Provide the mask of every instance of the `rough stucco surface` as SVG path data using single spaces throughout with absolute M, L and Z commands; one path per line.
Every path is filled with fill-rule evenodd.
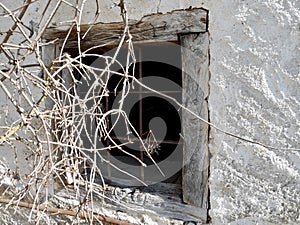
M 217 1 L 210 5 L 211 61 L 210 100 L 209 98 L 211 122 L 230 132 L 279 148 L 299 148 L 300 132 L 300 76 L 299 72 L 300 60 L 300 30 L 300 1 Z M 264 225 L 267 221 L 276 224 L 287 224 L 300 223 L 299 207 L 300 203 L 300 181 L 299 177 L 300 163 L 300 152 L 285 150 L 276 151 L 254 145 L 223 135 L 212 130 L 210 150 L 212 154 L 210 183 L 211 193 L 211 210 L 210 215 L 214 224 L 225 224 L 229 222 L 233 224 L 255 224 L 255 221 L 261 221 Z
M 155 1 L 127 0 L 129 16 L 135 20 L 146 14 L 160 12 L 165 12 L 178 8 L 185 8 L 190 6 L 203 7 L 209 9 L 210 55 L 211 59 L 210 66 L 210 87 L 209 106 L 211 122 L 223 129 L 247 138 L 280 148 L 300 148 L 300 15 L 300 2 L 296 0 L 245 0 L 169 1 L 165 0 Z M 210 135 L 211 164 L 210 169 L 210 197 L 211 207 L 210 214 L 213 224 L 300 224 L 300 152 L 288 150 L 273 150 L 239 140 L 225 135 L 212 129 Z M 111 8 L 113 1 L 101 1 L 101 20 L 106 22 L 120 20 L 118 8 Z M 86 4 L 86 14 L 83 18 L 83 23 L 89 22 L 93 17 L 92 7 L 89 0 Z M 69 19 L 66 10 L 58 12 L 55 18 L 56 23 Z

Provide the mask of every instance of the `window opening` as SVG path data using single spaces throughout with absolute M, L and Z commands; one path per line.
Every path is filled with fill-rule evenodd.
M 105 147 L 114 146 L 113 142 L 120 144 L 127 142 L 132 142 L 122 146 L 124 151 L 114 148 L 101 154 L 101 156 L 121 169 L 135 176 L 147 184 L 153 184 L 161 182 L 181 184 L 181 175 L 183 143 L 180 136 L 181 132 L 181 110 L 173 101 L 149 90 L 133 82 L 131 89 L 124 103 L 125 109 L 130 122 L 138 134 L 136 134 L 131 127 L 129 135 L 125 122 L 121 119 L 117 120 L 118 115 L 112 115 L 107 118 L 107 130 L 111 130 L 110 134 L 112 141 L 105 138 L 100 138 L 102 145 Z M 134 74 L 135 78 L 151 88 L 169 96 L 181 102 L 182 96 L 181 47 L 172 43 L 148 43 L 146 44 L 135 44 L 134 49 L 137 62 L 129 67 L 129 74 Z M 99 163 L 102 174 L 108 183 L 115 185 L 126 186 L 142 186 L 142 184 L 135 179 L 117 170 L 108 163 Z M 113 108 L 117 107 L 122 88 L 123 76 L 114 74 L 110 76 L 107 87 L 108 96 L 101 100 L 101 106 L 106 112 Z M 127 53 L 127 48 L 125 45 L 122 49 L 117 58 L 120 62 L 125 62 Z M 93 64 L 95 57 L 89 57 L 85 59 L 84 63 L 89 64 Z M 134 155 L 147 165 L 147 167 L 140 166 L 142 164 L 126 153 Z M 86 88 L 85 85 L 78 85 L 78 91 L 84 93 Z M 162 175 L 152 161 L 149 154 L 161 169 L 165 176 Z M 112 70 L 121 72 L 122 68 L 117 67 Z M 109 51 L 104 54 L 109 54 L 113 55 L 115 51 Z M 148 154 L 143 148 L 143 144 L 147 148 Z M 97 126 L 97 120 L 95 120 L 95 126 Z M 139 138 L 144 142 L 141 143 Z
M 130 207 L 123 210 L 128 214 L 140 218 L 140 213 L 136 214 L 136 209 L 129 209 L 132 205 L 139 206 L 141 210 L 148 209 L 155 212 L 155 216 L 165 218 L 165 216 L 182 220 L 203 223 L 207 222 L 207 214 L 209 194 L 208 183 L 209 154 L 208 149 L 208 125 L 198 120 L 184 109 L 180 114 L 183 133 L 185 137 L 183 151 L 179 157 L 172 157 L 182 167 L 182 184 L 156 183 L 145 188 L 137 188 L 135 192 L 120 199 L 116 191 L 127 193 L 128 189 L 120 188 L 116 185 L 106 185 L 106 196 L 111 196 L 116 202 L 108 200 L 101 201 L 101 209 L 103 202 L 107 203 L 105 208 L 115 211 L 120 209 L 120 204 L 114 204 L 118 202 Z M 162 48 L 171 41 L 179 43 L 183 47 L 178 53 L 183 61 L 175 63 L 175 67 L 181 65 L 184 72 L 182 84 L 182 104 L 208 121 L 208 108 L 207 104 L 209 72 L 209 56 L 208 11 L 204 9 L 194 8 L 196 9 L 176 10 L 163 14 L 146 15 L 142 19 L 131 25 L 132 40 L 135 41 L 136 51 L 138 46 L 136 42 L 143 42 L 143 46 L 158 45 Z M 104 24 L 100 23 L 95 25 L 93 30 L 81 42 L 81 50 L 97 46 L 106 46 L 94 52 L 98 54 L 105 54 L 113 48 L 106 43 L 119 44 L 119 35 L 123 33 L 124 23 L 116 23 Z M 78 54 L 78 34 L 75 28 L 69 36 L 70 30 L 51 28 L 44 33 L 48 40 L 53 40 L 58 37 L 62 40 L 68 35 L 68 40 L 64 49 L 75 58 Z M 121 172 L 113 169 L 108 165 L 96 159 L 101 171 L 106 171 L 105 178 L 113 184 L 119 184 L 117 175 Z M 98 144 L 87 142 L 85 135 L 92 139 L 99 136 L 90 129 L 91 134 L 82 132 L 78 138 L 81 149 L 99 149 Z M 162 58 L 175 58 L 173 53 L 166 57 L 165 51 L 155 54 L 154 62 L 163 62 Z M 46 52 L 45 56 L 50 62 L 59 55 L 51 47 Z M 123 169 L 133 168 L 132 174 L 140 174 L 139 166 L 132 167 L 131 161 L 119 168 Z M 75 110 L 76 115 L 85 112 L 84 108 L 90 108 L 95 101 L 88 102 L 86 98 L 82 109 Z M 118 156 L 113 155 L 106 151 L 105 159 L 111 162 L 117 158 L 122 159 L 122 155 Z M 74 91 L 85 93 L 89 87 L 83 82 Z M 123 180 L 119 183 L 125 185 L 124 179 L 128 181 L 128 186 L 140 185 L 124 175 Z M 62 82 L 67 78 L 71 82 L 68 71 L 62 71 Z M 90 117 L 90 122 L 86 119 L 86 128 L 96 123 Z M 81 34 L 85 33 L 89 26 L 81 26 Z M 89 58 L 85 63 L 87 65 L 96 59 Z M 141 68 L 144 76 L 146 71 L 144 63 Z M 117 134 L 118 140 L 128 136 Z M 147 180 L 147 169 L 144 169 L 144 179 Z M 139 96 L 138 89 L 134 89 L 132 92 Z M 144 62 L 144 50 L 142 50 L 142 57 Z M 142 77 L 144 83 L 148 77 Z M 94 114 L 89 109 L 86 113 Z M 164 162 L 171 162 L 168 157 Z M 108 98 L 105 105 L 109 106 Z M 54 48 L 60 48 L 60 44 Z M 146 89 L 142 95 L 146 95 Z M 170 91 L 165 88 L 164 92 Z M 181 163 L 178 159 L 183 158 Z M 79 93 L 79 100 L 82 98 Z M 163 139 L 165 143 L 168 139 Z M 92 161 L 94 159 L 91 153 Z M 178 192 L 182 194 L 173 194 Z M 139 200 L 143 202 L 134 202 Z

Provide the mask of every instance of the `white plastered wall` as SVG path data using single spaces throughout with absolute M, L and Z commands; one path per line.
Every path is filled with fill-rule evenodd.
M 203 7 L 209 10 L 210 54 L 210 90 L 209 103 L 210 121 L 218 127 L 241 136 L 279 148 L 300 148 L 300 25 L 300 2 L 296 0 L 203 0 L 198 1 L 138 0 L 126 0 L 129 17 L 133 19 L 138 19 L 147 14 L 160 12 L 164 13 L 178 8 Z M 210 151 L 212 155 L 210 169 L 210 214 L 213 224 L 268 224 L 287 224 L 300 223 L 299 207 L 300 203 L 300 152 L 288 150 L 272 150 L 256 145 L 250 144 L 211 129 L 210 138 Z M 101 16 L 99 21 L 108 22 L 120 20 L 119 9 L 113 6 L 113 1 L 100 1 Z M 85 7 L 85 13 L 81 23 L 88 23 L 93 19 L 95 8 L 91 1 L 87 1 Z M 62 21 L 67 21 L 72 12 L 70 7 L 66 6 L 58 12 L 54 19 L 57 25 Z M 43 10 L 37 8 L 37 11 L 27 15 L 26 23 L 36 19 L 35 15 Z M 53 8 L 56 1 L 52 1 Z M 0 29 L 4 26 L 1 22 Z

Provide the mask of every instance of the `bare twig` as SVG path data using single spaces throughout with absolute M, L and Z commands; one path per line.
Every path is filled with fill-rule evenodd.
M 65 215 L 82 218 L 85 219 L 91 218 L 93 217 L 98 220 L 118 225 L 133 225 L 135 224 L 122 220 L 120 220 L 97 214 L 90 212 L 84 211 L 82 210 L 77 212 L 72 210 L 58 208 L 45 206 L 42 205 L 36 206 L 34 204 L 22 201 L 14 201 L 10 199 L 8 199 L 0 198 L 0 203 L 22 207 L 36 210 L 55 214 Z
M 81 34 L 82 23 L 87 0 L 75 1 L 58 0 L 52 5 L 50 0 L 45 3 L 45 7 L 37 22 L 38 30 L 36 36 L 28 35 L 28 27 L 22 19 L 33 4 L 34 0 L 26 0 L 23 6 L 17 8 L 21 11 L 17 16 L 17 9 L 12 10 L 0 2 L 0 6 L 5 10 L 0 16 L 9 16 L 13 22 L 9 31 L 4 32 L 5 36 L 0 45 L 0 52 L 4 60 L 0 65 L 0 88 L 3 106 L 0 124 L 0 145 L 4 145 L 14 153 L 16 168 L 12 173 L 20 184 L 20 191 L 11 199 L 0 198 L 0 203 L 24 207 L 32 209 L 29 218 L 37 211 L 43 211 L 49 214 L 60 214 L 103 221 L 116 224 L 131 224 L 125 221 L 118 220 L 95 213 L 94 195 L 99 195 L 97 188 L 101 185 L 104 190 L 107 184 L 101 166 L 103 164 L 143 186 L 147 185 L 146 181 L 113 162 L 110 157 L 112 151 L 117 152 L 131 158 L 140 165 L 141 169 L 148 166 L 142 158 L 145 153 L 163 177 L 164 173 L 152 156 L 160 154 L 155 135 L 152 131 L 148 132 L 146 140 L 134 127 L 125 108 L 125 102 L 134 84 L 170 100 L 199 120 L 225 135 L 273 150 L 285 150 L 300 151 L 300 149 L 271 146 L 227 131 L 204 119 L 168 95 L 148 87 L 135 77 L 134 73 L 136 60 L 125 0 L 120 0 L 117 5 L 120 9 L 120 20 L 122 20 L 122 31 L 113 55 L 100 54 L 96 49 L 101 49 L 107 44 L 114 44 L 114 41 L 86 49 L 82 48 L 84 39 L 100 16 L 100 0 L 95 0 L 95 16 L 85 33 Z M 48 207 L 53 186 L 51 182 L 59 183 L 63 189 L 72 186 L 74 192 L 80 201 L 89 199 L 88 211 L 82 211 L 87 206 L 83 203 L 75 210 Z M 43 42 L 42 37 L 51 24 L 56 13 L 61 9 L 62 5 L 76 11 L 64 24 L 69 25 L 69 30 L 63 39 L 54 38 L 48 42 Z M 123 124 L 123 129 L 127 132 L 122 143 L 117 142 L 112 134 L 119 123 Z M 104 108 L 104 103 L 111 92 L 119 94 L 120 99 L 113 107 Z M 65 47 L 73 31 L 76 31 L 77 45 L 73 51 L 67 52 Z M 138 143 L 143 153 L 138 157 L 125 149 L 134 142 Z M 22 174 L 22 169 L 19 164 L 21 160 L 30 162 L 30 170 L 27 175 Z M 113 89 L 108 85 L 113 76 L 119 76 L 120 80 Z M 84 63 L 91 58 L 100 60 L 102 64 L 100 68 L 96 65 Z M 43 51 L 52 46 L 53 54 L 45 60 L 42 55 L 47 53 Z M 126 49 L 125 62 L 119 61 L 119 54 Z M 17 32 L 20 39 L 14 44 L 12 36 Z M 79 92 L 78 85 L 87 85 L 83 93 Z M 120 70 L 114 72 L 113 66 L 117 66 Z M 20 158 L 27 154 L 26 159 Z M 133 67 L 132 74 L 129 67 Z M 117 119 L 111 121 L 112 116 Z M 24 201 L 25 197 L 30 203 Z
M 32 0 L 26 0 L 26 1 L 18 17 L 18 19 L 19 20 L 15 21 L 14 25 L 10 28 L 5 37 L 0 45 L 2 45 L 7 42 L 15 30 L 18 26 L 19 21 L 21 21 L 29 6 Z M 7 9 L 6 6 L 5 9 Z M 8 12 L 9 14 L 9 11 Z

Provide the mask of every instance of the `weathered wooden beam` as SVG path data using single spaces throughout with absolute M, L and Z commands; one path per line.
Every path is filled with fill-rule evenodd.
M 156 185 L 143 188 L 145 189 L 124 188 L 108 186 L 105 190 L 97 192 L 101 195 L 95 193 L 93 206 L 95 211 L 106 209 L 103 212 L 103 216 L 107 217 L 114 213 L 120 211 L 126 214 L 127 218 L 131 217 L 138 221 L 143 221 L 144 214 L 156 221 L 158 219 L 168 220 L 169 224 L 173 224 L 170 221 L 174 220 L 186 222 L 201 223 L 205 223 L 207 220 L 207 209 L 204 209 L 183 203 L 180 194 L 180 188 L 177 184 L 157 183 Z M 63 190 L 56 194 L 60 201 L 61 202 L 72 202 L 70 200 L 76 194 L 71 191 L 67 192 Z
M 186 203 L 203 208 L 208 208 L 208 168 L 209 164 L 208 141 L 208 129 L 209 127 L 206 123 L 202 122 L 190 113 L 184 110 L 182 114 L 182 123 L 184 139 L 184 154 L 182 178 L 183 199 Z M 208 121 L 208 107 L 207 103 L 209 71 L 208 72 L 209 56 L 208 52 L 209 42 L 208 32 L 204 34 L 196 34 L 182 35 L 180 39 L 182 48 L 182 60 L 183 82 L 183 105 L 207 121 Z
M 133 41 L 139 42 L 140 41 L 178 41 L 178 34 L 207 32 L 207 11 L 199 8 L 193 8 L 195 9 L 177 10 L 163 14 L 154 14 L 145 16 L 138 21 L 132 20 L 130 22 L 130 32 L 133 38 Z M 116 22 L 114 23 L 101 23 L 95 24 L 85 37 L 81 41 L 82 48 L 99 45 L 112 45 L 117 44 L 123 32 L 124 25 L 123 22 Z M 68 28 L 53 27 L 47 29 L 44 35 L 44 39 L 49 41 L 57 38 L 64 40 L 68 32 Z M 76 27 L 74 27 L 69 37 L 66 47 L 68 48 L 77 47 L 77 34 Z M 80 34 L 82 38 L 91 25 L 82 25 Z

